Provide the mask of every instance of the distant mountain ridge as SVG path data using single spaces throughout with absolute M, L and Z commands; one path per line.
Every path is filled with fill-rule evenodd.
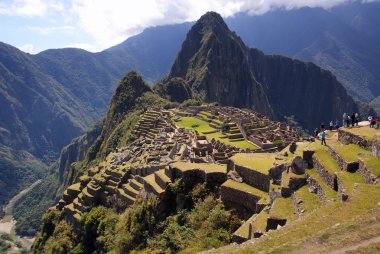
M 266 55 L 257 49 L 249 49 L 235 33 L 230 30 L 220 15 L 213 12 L 209 12 L 201 17 L 189 32 L 168 75 L 162 82 L 167 83 L 176 78 L 181 78 L 192 92 L 191 98 L 201 98 L 207 102 L 217 102 L 223 106 L 231 106 L 243 108 L 250 108 L 279 120 L 284 121 L 286 117 L 294 116 L 298 123 L 305 128 L 310 129 L 322 122 L 339 119 L 343 112 L 359 112 L 359 107 L 347 93 L 345 89 L 329 71 L 324 70 L 312 63 L 307 63 L 282 56 Z M 174 97 L 167 88 L 163 90 L 169 91 L 168 99 Z

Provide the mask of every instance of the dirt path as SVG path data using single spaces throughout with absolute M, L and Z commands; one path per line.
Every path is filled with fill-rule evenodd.
M 5 207 L 4 209 L 5 215 L 12 215 L 12 210 L 16 202 L 27 193 L 32 189 L 38 184 L 42 181 L 40 180 L 38 180 L 35 182 L 27 188 L 23 190 L 13 197 L 8 203 Z
M 380 236 L 376 236 L 378 237 L 371 238 L 367 240 L 361 242 L 354 245 L 349 246 L 338 249 L 331 252 L 328 253 L 330 254 L 342 254 L 348 251 L 353 251 L 363 247 L 365 247 L 375 243 L 380 243 Z

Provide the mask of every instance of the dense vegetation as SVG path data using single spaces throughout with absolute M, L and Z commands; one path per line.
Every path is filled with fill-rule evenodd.
M 26 188 L 43 176 L 46 170 L 46 166 L 29 153 L 25 151 L 19 151 L 0 145 L 0 188 L 1 192 L 0 199 L 0 207 L 5 204 L 15 195 L 22 190 Z
M 33 248 L 33 253 L 94 253 L 127 253 L 134 251 L 141 253 L 194 253 L 199 251 L 222 246 L 230 242 L 232 232 L 239 226 L 240 222 L 234 215 L 225 210 L 221 202 L 214 193 L 203 185 L 197 185 L 191 190 L 185 190 L 180 181 L 172 185 L 172 196 L 180 195 L 186 200 L 185 205 L 182 209 L 175 209 L 175 201 L 171 200 L 168 204 L 163 204 L 154 196 L 142 196 L 130 207 L 121 214 L 117 214 L 111 209 L 100 206 L 93 209 L 82 218 L 80 229 L 74 230 L 67 224 L 61 221 L 61 213 L 56 211 L 50 211 L 44 216 L 42 230 L 38 236 Z M 166 205 L 167 209 L 162 209 Z

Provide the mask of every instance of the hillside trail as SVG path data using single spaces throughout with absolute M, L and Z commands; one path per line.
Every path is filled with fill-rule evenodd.
M 354 251 L 360 248 L 366 247 L 372 244 L 379 243 L 380 243 L 380 236 L 377 236 L 363 241 L 353 245 L 344 247 L 333 251 L 329 252 L 329 254 L 342 254 L 347 252 L 348 251 Z

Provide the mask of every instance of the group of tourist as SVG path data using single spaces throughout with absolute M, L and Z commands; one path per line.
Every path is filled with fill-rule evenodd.
M 350 127 L 351 124 L 352 128 L 354 126 L 358 126 L 358 125 L 360 118 L 359 113 L 352 113 L 351 115 L 347 113 L 344 113 L 343 116 L 343 126 L 346 127 Z
M 368 119 L 368 120 L 370 124 L 370 128 L 379 128 L 380 126 L 380 117 L 369 116 Z
M 351 126 L 352 127 L 357 126 L 359 125 L 360 117 L 359 113 L 352 113 L 351 115 L 347 113 L 343 113 L 343 127 L 347 128 Z M 314 138 L 318 140 L 320 136 L 321 138 L 321 144 L 326 145 L 326 138 L 325 125 L 322 121 L 320 128 L 315 128 L 314 131 Z M 371 128 L 380 128 L 380 117 L 369 116 L 368 119 Z M 329 125 L 329 129 L 330 131 L 337 130 L 340 128 L 340 123 L 338 119 L 334 122 L 330 121 Z

